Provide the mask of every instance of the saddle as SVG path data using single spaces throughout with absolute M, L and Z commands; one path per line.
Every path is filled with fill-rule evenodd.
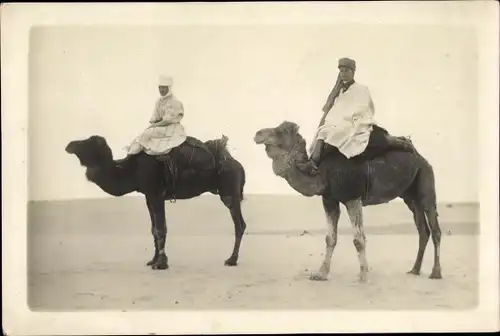
M 348 160 L 358 164 L 364 163 L 374 159 L 380 157 L 389 151 L 393 150 L 386 137 L 389 134 L 387 130 L 377 125 L 373 125 L 373 130 L 370 135 L 368 144 L 365 150 L 360 154 L 352 157 L 348 159 Z M 341 156 L 339 150 L 335 147 L 325 144 L 321 157 L 322 159 L 325 154 L 331 155 L 333 154 Z M 411 144 L 412 144 L 411 140 L 406 137 L 400 136 L 398 138 Z
M 332 176 L 337 176 L 336 183 L 333 188 L 335 194 L 345 200 L 362 195 L 366 197 L 371 189 L 372 171 L 384 164 L 384 155 L 392 150 L 385 136 L 388 132 L 383 128 L 375 125 L 369 140 L 368 146 L 362 154 L 347 159 L 336 147 L 325 145 L 321 157 L 321 165 L 326 168 L 318 172 L 324 178 L 328 178 Z M 412 141 L 405 137 L 398 137 L 399 139 L 410 142 Z
M 210 170 L 216 168 L 216 158 L 213 154 L 203 142 L 193 137 L 187 137 L 185 142 L 174 148 L 167 154 L 155 156 L 158 161 L 165 162 L 173 159 L 176 163 L 184 168 L 192 168 L 198 170 Z
M 189 175 L 193 175 L 201 172 L 206 174 L 213 172 L 217 174 L 221 171 L 217 169 L 219 164 L 216 157 L 203 142 L 193 137 L 188 136 L 182 144 L 174 148 L 167 154 L 156 156 L 156 159 L 165 165 L 166 175 L 171 177 L 169 181 L 165 180 L 165 189 L 172 189 L 171 194 L 175 195 L 176 184 L 179 180 L 188 179 Z M 217 190 L 211 190 L 212 193 L 217 193 Z

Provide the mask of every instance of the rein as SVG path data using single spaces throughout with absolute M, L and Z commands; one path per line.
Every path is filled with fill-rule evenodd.
M 285 172 L 289 169 L 296 165 L 297 162 L 305 162 L 307 159 L 307 154 L 303 159 L 299 157 L 304 155 L 302 149 L 304 139 L 297 137 L 298 139 L 288 151 L 284 151 L 280 157 L 283 163 L 283 168 L 278 171 L 275 171 L 276 176 L 285 177 L 286 173 Z

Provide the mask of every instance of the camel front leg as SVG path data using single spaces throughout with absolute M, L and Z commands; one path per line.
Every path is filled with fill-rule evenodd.
M 349 201 L 345 203 L 347 210 L 351 223 L 353 230 L 353 242 L 357 252 L 360 265 L 360 271 L 359 278 L 360 282 L 365 282 L 367 279 L 368 265 L 366 257 L 366 237 L 364 232 L 362 212 L 362 203 L 359 199 L 357 200 Z
M 151 232 L 153 237 L 154 247 L 155 248 L 153 258 L 145 265 L 149 266 L 153 266 L 152 265 L 157 263 L 158 257 L 159 255 L 158 242 L 156 238 L 157 234 L 157 231 L 155 225 L 155 221 L 154 210 L 150 202 L 146 201 L 151 222 Z
M 325 237 L 325 242 L 326 246 L 325 257 L 323 262 L 318 272 L 316 272 L 310 275 L 310 280 L 317 281 L 326 281 L 330 272 L 331 260 L 333 253 L 335 247 L 337 243 L 337 235 L 338 223 L 340 216 L 340 207 L 338 202 L 333 200 L 329 200 L 323 197 L 323 205 L 324 209 L 327 219 L 328 231 Z
M 168 259 L 166 255 L 165 248 L 167 231 L 166 222 L 164 202 L 163 197 L 157 193 L 153 195 L 146 195 L 146 199 L 152 220 L 152 231 L 155 242 L 155 258 L 153 258 L 151 265 L 152 269 L 159 269 L 163 270 L 168 268 Z

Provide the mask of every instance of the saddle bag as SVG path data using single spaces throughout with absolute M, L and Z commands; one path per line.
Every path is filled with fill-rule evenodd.
M 191 168 L 197 170 L 210 170 L 215 168 L 215 157 L 205 145 L 200 141 L 191 137 L 188 137 L 185 142 L 171 151 L 173 157 L 179 166 L 186 168 Z

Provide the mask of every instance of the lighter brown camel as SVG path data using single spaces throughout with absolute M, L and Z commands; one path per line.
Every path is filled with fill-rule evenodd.
M 441 279 L 440 250 L 441 233 L 438 218 L 433 167 L 419 154 L 400 151 L 388 151 L 370 160 L 359 162 L 349 160 L 338 152 L 325 155 L 319 166 L 319 174 L 314 175 L 308 174 L 299 168 L 307 162 L 306 142 L 298 132 L 299 128 L 297 124 L 286 121 L 274 128 L 260 129 L 255 135 L 254 140 L 257 144 L 264 144 L 268 157 L 272 159 L 272 166 L 275 174 L 285 179 L 293 189 L 305 196 L 311 197 L 317 195 L 321 196 L 328 223 L 328 232 L 326 236 L 326 254 L 319 271 L 311 274 L 310 280 L 327 280 L 330 269 L 332 255 L 337 242 L 337 229 L 340 212 L 339 202 L 345 205 L 353 228 L 354 244 L 357 251 L 360 265 L 359 280 L 365 282 L 367 278 L 368 266 L 365 249 L 366 241 L 363 224 L 363 206 L 376 205 L 389 202 L 398 197 L 402 198 L 412 212 L 419 235 L 419 247 L 413 268 L 408 273 L 419 275 L 426 246 L 431 232 L 434 249 L 434 265 L 430 275 L 431 279 Z

